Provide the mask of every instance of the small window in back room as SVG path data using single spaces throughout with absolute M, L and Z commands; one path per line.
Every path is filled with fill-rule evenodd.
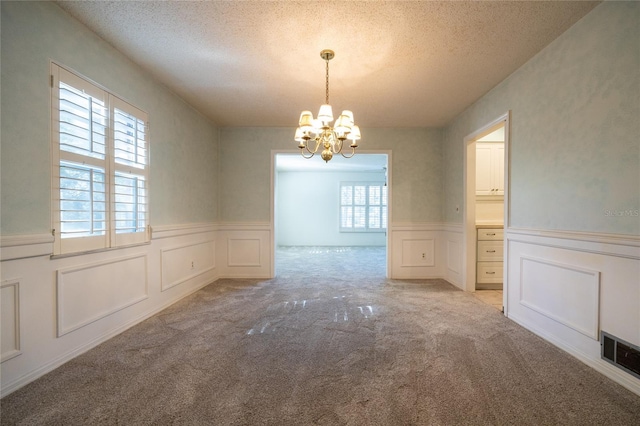
M 340 192 L 340 232 L 386 232 L 387 226 L 387 186 L 382 182 L 342 182 Z

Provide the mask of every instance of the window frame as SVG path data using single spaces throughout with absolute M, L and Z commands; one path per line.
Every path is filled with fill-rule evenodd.
M 93 251 L 110 249 L 149 243 L 150 239 L 149 210 L 150 190 L 149 186 L 150 166 L 150 146 L 148 114 L 95 82 L 63 66 L 51 61 L 50 65 L 51 115 L 51 194 L 52 232 L 54 239 L 53 255 L 70 255 Z M 64 210 L 61 205 L 63 185 L 61 181 L 62 168 L 65 163 L 70 164 L 80 173 L 84 169 L 93 168 L 104 172 L 104 218 L 98 222 L 104 221 L 104 233 L 96 235 L 69 237 L 63 237 L 62 227 Z M 104 121 L 104 155 L 86 155 L 61 149 L 60 81 L 103 103 L 106 117 Z M 115 109 L 134 116 L 143 126 L 144 161 L 136 167 L 129 164 L 122 164 L 122 159 L 116 159 L 115 148 L 116 144 L 114 116 Z M 123 202 L 116 203 L 116 174 L 139 177 L 145 184 L 142 194 L 138 197 L 138 181 L 136 181 L 135 199 L 135 223 L 143 222 L 143 226 L 136 226 L 134 232 L 121 232 L 116 225 L 117 214 L 122 211 Z M 89 209 L 77 211 L 89 213 L 90 233 L 93 233 L 94 215 L 95 204 L 103 201 L 95 198 L 93 174 L 90 183 Z M 94 149 L 94 119 L 92 114 L 89 118 L 90 151 Z M 137 131 L 132 143 L 137 147 L 139 143 Z M 141 217 L 138 213 L 138 206 L 144 206 L 144 211 Z
M 389 192 L 387 184 L 383 181 L 341 181 L 339 185 L 338 216 L 339 232 L 344 233 L 385 233 L 388 231 L 389 205 Z M 359 206 L 364 206 L 365 214 L 364 218 L 365 226 L 358 228 L 354 226 L 348 227 L 343 227 L 343 207 L 355 207 L 356 203 L 342 204 L 342 196 L 343 188 L 349 186 L 353 187 L 360 186 L 365 186 L 366 203 Z M 380 228 L 375 228 L 370 227 L 370 210 L 377 207 L 381 209 Z M 370 187 L 379 187 L 381 191 L 381 204 L 370 204 Z M 382 209 L 386 210 L 386 225 L 385 227 L 384 214 Z M 386 198 L 383 194 L 386 187 Z M 355 215 L 352 211 L 353 220 L 355 220 Z

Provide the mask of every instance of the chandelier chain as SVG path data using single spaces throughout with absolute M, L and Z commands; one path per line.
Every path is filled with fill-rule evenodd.
M 326 59 L 326 102 L 327 106 L 329 103 L 329 59 Z

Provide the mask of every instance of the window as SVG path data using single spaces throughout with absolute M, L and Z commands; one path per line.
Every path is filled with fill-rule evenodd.
M 340 196 L 340 228 L 341 232 L 385 232 L 387 228 L 387 186 L 383 183 L 371 182 L 369 183 L 341 183 Z
M 52 63 L 52 95 L 53 227 L 55 236 L 54 255 L 129 245 L 148 241 L 148 192 L 149 158 L 147 114 L 96 85 Z

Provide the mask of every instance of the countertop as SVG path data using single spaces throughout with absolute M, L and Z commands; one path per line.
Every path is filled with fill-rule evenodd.
M 489 222 L 476 222 L 476 229 L 480 228 L 497 229 L 503 229 L 503 223 Z

